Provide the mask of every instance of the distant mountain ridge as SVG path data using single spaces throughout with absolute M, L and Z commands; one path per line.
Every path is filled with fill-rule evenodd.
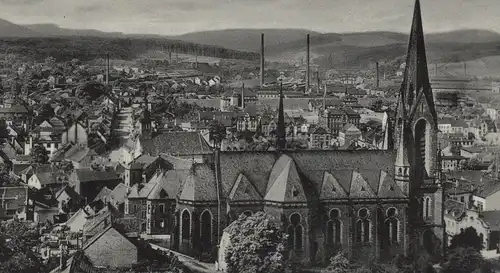
M 371 63 L 375 61 L 392 62 L 400 62 L 406 51 L 408 40 L 408 33 L 381 31 L 359 32 L 353 33 L 323 33 L 302 29 L 233 29 L 202 31 L 172 36 L 168 36 L 145 34 L 127 34 L 119 32 L 107 32 L 90 29 L 76 29 L 62 28 L 54 24 L 17 25 L 0 19 L 0 36 L 5 38 L 14 37 L 84 37 L 138 39 L 158 38 L 165 41 L 197 44 L 201 47 L 214 46 L 231 50 L 259 53 L 260 49 L 260 34 L 265 33 L 265 52 L 267 60 L 299 61 L 305 57 L 305 38 L 307 34 L 311 34 L 311 56 L 313 63 L 327 66 L 350 65 L 360 66 L 364 63 Z M 429 62 L 459 62 L 500 55 L 500 34 L 492 31 L 479 29 L 466 29 L 439 33 L 427 33 L 425 37 Z

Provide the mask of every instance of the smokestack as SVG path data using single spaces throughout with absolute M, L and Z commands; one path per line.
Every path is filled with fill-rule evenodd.
M 465 62 L 464 63 L 464 76 L 467 76 L 467 66 Z
M 198 66 L 198 52 L 199 51 L 195 50 L 195 67 L 197 70 Z
M 264 45 L 264 33 L 261 33 L 261 46 L 260 71 L 260 85 L 262 89 L 264 84 L 264 83 L 265 59 L 264 54 L 265 56 Z
M 307 34 L 306 39 L 307 46 L 306 51 L 306 79 L 305 92 L 308 92 L 310 85 L 310 36 L 311 35 Z
M 320 91 L 320 84 L 319 71 L 316 71 L 317 86 L 317 93 L 321 92 Z
M 169 64 L 173 63 L 172 62 L 172 53 L 173 52 L 169 51 Z
M 241 97 L 241 108 L 244 109 L 245 107 L 244 94 L 245 86 L 244 88 L 244 83 L 242 84 Z
M 378 89 L 380 85 L 379 74 L 379 64 L 380 63 L 376 62 L 376 88 Z
M 324 83 L 324 87 L 323 102 L 323 112 L 326 108 L 326 99 L 327 89 L 327 85 L 328 84 Z
M 438 74 L 438 66 L 436 62 L 435 67 L 435 75 L 437 78 Z
M 109 66 L 109 54 L 106 54 L 106 60 L 107 58 L 106 63 L 106 85 L 110 84 L 109 83 L 109 71 L 110 67 Z

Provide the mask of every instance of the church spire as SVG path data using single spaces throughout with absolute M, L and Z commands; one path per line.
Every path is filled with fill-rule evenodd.
M 283 98 L 283 94 L 282 81 L 280 81 L 280 88 L 279 103 L 278 114 L 277 135 L 277 148 L 278 150 L 282 150 L 286 149 L 286 139 L 284 115 Z
M 430 112 L 433 117 L 437 117 L 435 110 L 433 96 L 429 79 L 426 56 L 425 45 L 421 14 L 420 1 L 416 0 L 415 5 L 410 36 L 406 61 L 406 65 L 400 92 L 398 104 L 398 117 L 407 120 L 411 120 L 417 109 L 417 107 L 422 105 L 424 99 Z

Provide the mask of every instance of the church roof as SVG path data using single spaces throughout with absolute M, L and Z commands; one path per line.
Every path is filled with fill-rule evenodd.
M 395 151 L 348 151 L 330 150 L 328 151 L 306 151 L 262 152 L 220 152 L 221 189 L 223 196 L 232 201 L 257 201 L 261 200 L 280 203 L 285 202 L 306 202 L 310 200 L 350 199 L 383 198 L 407 198 L 394 180 L 394 169 Z M 215 201 L 217 197 L 215 188 L 215 170 L 212 165 L 200 164 L 195 164 L 195 168 L 191 170 L 182 187 L 180 199 L 196 201 Z

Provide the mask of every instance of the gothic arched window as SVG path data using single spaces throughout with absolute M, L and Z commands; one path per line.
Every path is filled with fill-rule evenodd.
M 290 224 L 287 230 L 288 236 L 288 240 L 289 246 L 296 250 L 301 250 L 303 245 L 303 229 L 301 223 L 301 217 L 299 214 L 295 213 L 291 215 L 290 220 Z
M 327 230 L 326 234 L 327 238 L 327 244 L 331 245 L 335 244 L 339 244 L 341 241 L 341 222 L 339 219 L 340 215 L 340 211 L 337 209 L 332 209 L 329 213 L 329 219 L 327 223 Z
M 398 226 L 399 222 L 397 218 L 396 219 L 397 211 L 395 208 L 389 208 L 387 211 L 387 220 L 385 221 L 386 233 L 388 237 L 388 241 L 391 243 L 397 243 L 398 241 Z
M 361 243 L 366 243 L 370 241 L 370 221 L 368 218 L 369 214 L 367 208 L 363 208 L 358 211 L 358 219 L 356 223 L 356 242 Z
M 186 240 L 190 240 L 191 224 L 191 218 L 190 213 L 186 210 L 184 210 L 182 214 L 182 219 L 181 223 L 182 227 L 182 239 Z
M 432 199 L 428 196 L 424 198 L 423 203 L 423 214 L 424 218 L 426 218 L 431 217 L 432 201 Z

